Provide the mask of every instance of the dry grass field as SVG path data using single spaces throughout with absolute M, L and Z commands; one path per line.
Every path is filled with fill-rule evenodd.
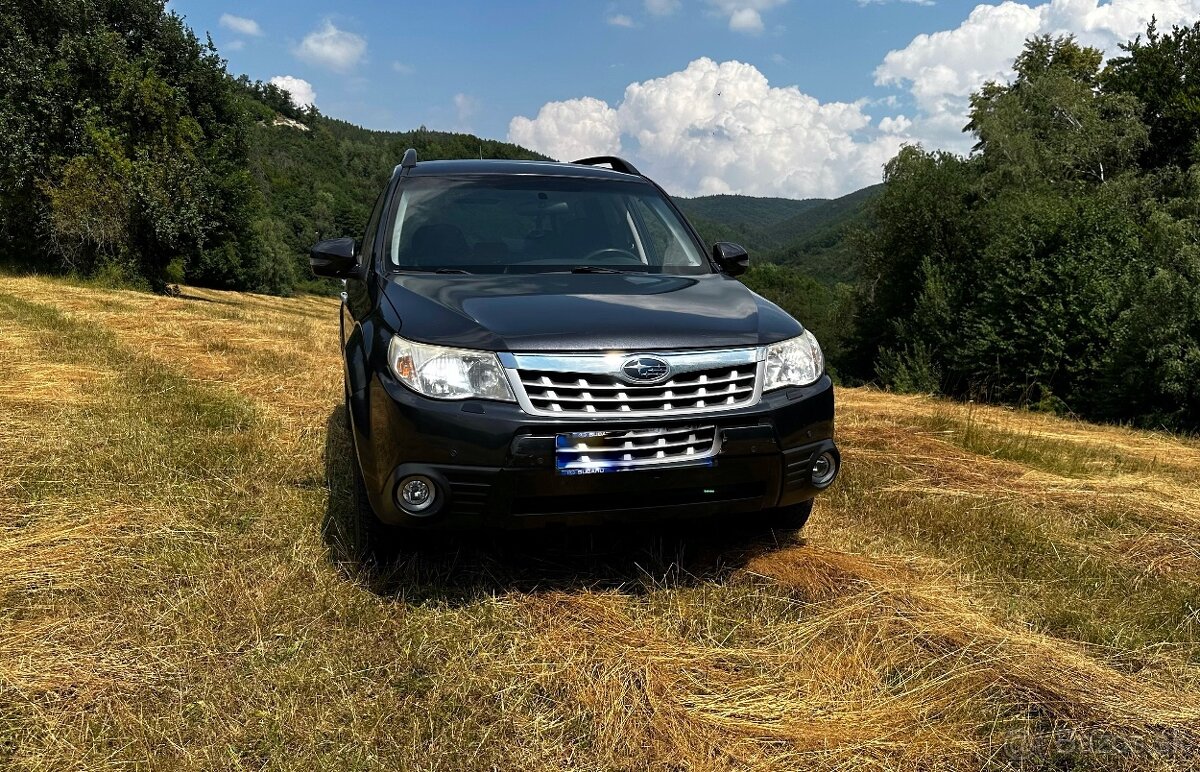
M 1087 425 L 1033 414 L 861 390 L 841 390 L 838 435 L 847 471 L 818 506 L 804 538 L 729 523 L 662 530 L 565 532 L 474 538 L 404 552 L 393 566 L 369 573 L 336 563 L 323 532 L 349 496 L 334 299 L 288 299 L 187 289 L 177 299 L 11 276 L 0 285 L 0 769 L 770 770 L 1197 769 L 1200 749 L 1200 443 L 1172 436 Z

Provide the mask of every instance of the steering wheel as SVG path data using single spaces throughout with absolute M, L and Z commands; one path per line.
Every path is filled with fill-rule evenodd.
M 595 258 L 605 255 L 611 255 L 616 260 L 610 260 L 607 262 L 629 262 L 641 264 L 641 260 L 636 254 L 624 249 L 612 247 L 606 247 L 595 250 L 584 257 L 582 261 L 585 264 L 593 262 Z

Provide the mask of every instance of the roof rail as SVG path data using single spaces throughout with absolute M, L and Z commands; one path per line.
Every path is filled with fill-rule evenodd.
M 417 165 L 417 153 L 415 148 L 410 148 L 405 151 L 401 164 L 401 167 L 406 169 L 413 168 Z
M 613 170 L 620 172 L 639 176 L 643 176 L 633 165 L 621 158 L 614 156 L 596 156 L 574 161 L 571 163 L 592 166 L 606 164 L 610 165 Z

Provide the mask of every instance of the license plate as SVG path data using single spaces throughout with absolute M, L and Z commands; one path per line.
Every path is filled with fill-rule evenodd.
M 713 466 L 714 439 L 712 427 L 699 428 L 677 428 L 660 430 L 646 429 L 563 433 L 556 435 L 555 454 L 556 471 L 563 475 L 598 474 L 691 466 Z

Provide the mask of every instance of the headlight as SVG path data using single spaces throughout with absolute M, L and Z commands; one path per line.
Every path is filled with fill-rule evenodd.
M 823 354 L 815 336 L 806 330 L 801 336 L 769 345 L 766 354 L 766 369 L 764 391 L 790 386 L 804 386 L 813 383 L 824 373 L 825 367 Z
M 444 347 L 411 341 L 395 335 L 389 344 L 388 363 L 395 376 L 411 389 L 428 397 L 444 399 L 482 398 L 514 402 L 514 396 L 497 356 L 492 352 Z

